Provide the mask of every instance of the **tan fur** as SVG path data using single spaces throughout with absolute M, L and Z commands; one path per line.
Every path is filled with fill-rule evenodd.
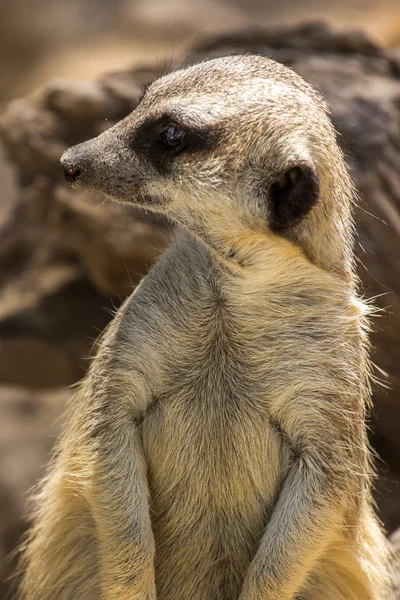
M 98 138 L 70 150 L 62 159 L 67 174 L 79 174 L 79 183 L 165 213 L 190 232 L 181 235 L 128 299 L 99 343 L 99 351 L 77 397 L 47 477 L 37 497 L 34 522 L 25 551 L 25 574 L 20 594 L 24 600 L 151 600 L 204 600 L 385 600 L 389 591 L 388 547 L 373 510 L 370 491 L 372 472 L 364 418 L 370 390 L 364 305 L 356 299 L 352 252 L 351 184 L 323 101 L 301 78 L 282 66 L 257 56 L 213 60 L 155 81 L 134 113 Z M 149 131 L 140 147 L 136 134 L 142 125 L 167 112 L 185 123 L 217 133 L 212 146 L 181 154 L 161 168 L 147 154 Z M 270 196 L 260 193 L 295 165 L 306 166 L 319 176 L 319 200 L 295 225 L 273 230 L 269 225 L 273 209 Z

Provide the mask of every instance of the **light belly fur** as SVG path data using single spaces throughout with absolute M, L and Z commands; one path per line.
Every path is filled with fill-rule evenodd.
M 214 600 L 233 600 L 239 596 L 245 572 L 256 551 L 291 460 L 290 450 L 280 435 L 269 423 L 266 414 L 251 414 L 236 401 L 234 409 L 228 399 L 212 397 L 188 397 L 179 394 L 174 398 L 165 398 L 154 407 L 143 422 L 143 442 L 148 468 L 152 520 L 156 546 L 156 574 L 158 598 L 162 600 L 182 600 L 186 598 Z

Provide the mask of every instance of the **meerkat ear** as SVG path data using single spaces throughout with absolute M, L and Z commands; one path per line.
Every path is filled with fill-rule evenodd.
M 319 181 L 317 172 L 311 167 L 306 165 L 302 165 L 291 168 L 284 173 L 269 187 L 268 194 L 268 204 L 271 228 L 275 230 L 282 230 L 293 226 L 299 223 L 309 212 L 317 202 L 319 197 Z

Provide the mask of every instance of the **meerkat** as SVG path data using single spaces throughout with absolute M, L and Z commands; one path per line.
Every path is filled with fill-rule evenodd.
M 150 85 L 133 113 L 96 138 L 69 149 L 61 159 L 66 179 L 72 186 L 98 189 L 116 199 L 167 215 L 184 230 L 118 312 L 99 344 L 97 355 L 79 391 L 46 478 L 37 496 L 34 520 L 24 552 L 25 573 L 20 593 L 26 600 L 384 600 L 389 590 L 388 547 L 373 508 L 371 497 L 372 470 L 365 421 L 370 396 L 365 307 L 358 299 L 353 259 L 352 186 L 324 100 L 294 71 L 260 56 L 245 55 L 212 60 L 166 75 Z

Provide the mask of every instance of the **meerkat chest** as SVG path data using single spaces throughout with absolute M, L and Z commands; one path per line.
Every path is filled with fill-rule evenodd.
M 249 465 L 248 477 L 258 481 L 257 485 L 270 487 L 266 464 L 271 466 L 271 472 L 280 473 L 290 456 L 280 432 L 270 418 L 269 409 L 270 400 L 286 385 L 281 376 L 293 351 L 285 338 L 292 325 L 286 314 L 270 314 L 272 306 L 281 304 L 279 298 L 271 301 L 266 290 L 242 298 L 234 286 L 221 286 L 217 293 L 208 283 L 209 275 L 198 271 L 197 276 L 205 284 L 195 287 L 192 281 L 193 272 L 185 283 L 185 295 L 180 294 L 169 310 L 168 328 L 162 336 L 168 343 L 163 346 L 164 390 L 155 399 L 143 423 L 143 438 L 151 468 L 156 472 L 159 464 L 176 470 L 182 465 L 187 476 L 191 468 L 202 469 L 212 477 L 220 477 L 220 488 L 225 476 L 227 483 L 245 477 Z M 286 376 L 295 377 L 296 373 L 288 369 Z
M 210 565 L 215 565 L 215 576 L 230 582 L 239 581 L 256 549 L 262 532 L 268 520 L 291 461 L 291 454 L 280 434 L 270 423 L 264 377 L 260 380 L 259 365 L 254 364 L 254 357 L 251 353 L 251 336 L 238 339 L 234 332 L 237 328 L 236 322 L 223 313 L 225 307 L 204 305 L 202 311 L 193 311 L 191 319 L 181 323 L 176 334 L 181 341 L 185 340 L 184 350 L 175 353 L 171 360 L 174 364 L 168 375 L 168 389 L 156 400 L 142 425 L 143 444 L 147 463 L 152 511 L 152 519 L 156 545 L 156 570 L 158 585 L 161 590 L 178 579 L 177 566 L 181 557 L 185 555 L 185 572 L 190 580 L 207 581 Z M 233 588 L 229 597 L 237 597 L 239 590 Z M 264 367 L 269 359 L 265 355 Z
M 143 424 L 143 438 L 153 493 L 160 511 L 168 507 L 168 513 L 177 505 L 177 496 L 186 498 L 185 512 L 189 504 L 191 515 L 196 515 L 200 507 L 209 506 L 211 518 L 221 510 L 237 515 L 238 506 L 254 519 L 256 513 L 262 527 L 266 507 L 272 504 L 290 460 L 290 452 L 280 434 L 270 422 L 268 411 L 268 371 L 273 368 L 267 343 L 264 348 L 257 348 L 254 339 L 254 331 L 241 321 L 240 311 L 235 314 L 221 303 L 203 302 L 202 310 L 187 311 L 192 317 L 176 324 L 176 337 L 181 340 L 180 350 L 171 357 L 172 368 L 166 376 L 168 384 L 165 393 L 156 399 Z

